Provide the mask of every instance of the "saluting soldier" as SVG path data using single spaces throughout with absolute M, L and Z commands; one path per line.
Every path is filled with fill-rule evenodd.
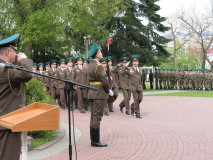
M 84 85 L 88 85 L 87 72 L 87 68 L 86 68 L 82 66 L 83 62 L 83 58 L 82 56 L 78 56 L 76 59 L 78 65 L 77 67 L 73 69 L 73 81 L 77 82 Z M 88 110 L 87 107 L 89 106 L 85 106 L 83 105 L 88 103 L 84 101 L 87 101 L 88 97 L 88 95 L 87 88 L 80 86 L 75 86 L 75 90 L 77 90 L 78 102 L 79 111 L 82 113 L 85 113 L 85 109 Z
M 130 78 L 130 82 L 129 87 L 133 95 L 134 101 L 134 102 L 131 106 L 131 113 L 133 116 L 135 111 L 136 118 L 143 118 L 140 115 L 140 104 L 143 98 L 143 91 L 142 80 L 143 82 L 142 74 L 142 70 L 138 68 L 139 62 L 139 56 L 135 55 L 134 54 L 131 58 L 132 62 L 133 62 L 133 66 L 129 69 L 130 68 L 127 68 L 130 62 L 126 65 L 127 66 L 122 69 L 128 74 Z
M 43 74 L 43 70 L 44 64 L 42 63 L 38 63 L 38 69 L 37 73 Z M 37 75 L 37 78 L 38 80 L 43 82 L 43 76 Z
M 59 93 L 59 102 L 58 102 L 61 108 L 64 109 L 65 109 L 66 104 L 65 99 L 64 90 L 65 82 L 57 80 L 56 83 L 56 88 L 58 89 Z M 61 59 L 59 60 L 60 66 L 60 68 L 56 70 L 56 77 L 61 79 L 65 79 L 65 75 L 64 71 L 65 69 L 65 63 L 66 63 L 65 59 Z
M 101 52 L 98 48 L 96 43 L 93 43 L 93 44 L 90 50 L 88 57 L 92 57 L 92 59 L 89 65 L 88 66 L 88 79 L 89 81 L 91 86 L 98 89 L 97 91 L 91 90 L 89 90 L 88 96 L 90 103 L 91 111 L 90 126 L 90 130 L 91 146 L 98 147 L 107 147 L 108 145 L 104 143 L 100 142 L 100 122 L 103 116 L 105 102 L 109 95 L 109 84 L 106 73 L 105 69 L 101 66 L 99 62 L 103 57 L 102 53 Z
M 43 77 L 44 84 L 48 92 L 49 93 L 50 93 L 50 89 L 51 87 L 49 81 L 50 83 L 49 77 Z M 45 72 L 44 70 L 42 74 L 49 76 L 48 72 L 50 68 L 50 62 L 46 62 L 45 65 Z
M 123 95 L 124 99 L 122 101 L 119 105 L 120 106 L 120 110 L 123 114 L 123 109 L 125 106 L 126 110 L 126 115 L 130 115 L 130 107 L 129 103 L 131 96 L 131 91 L 129 89 L 129 76 L 128 74 L 124 74 L 124 72 L 122 72 L 122 68 L 126 66 L 126 65 L 129 60 L 129 58 L 128 57 L 124 57 L 121 59 L 121 63 L 120 63 L 115 67 L 115 71 L 118 75 L 118 84 L 119 88 L 121 88 Z
M 29 81 L 32 77 L 32 73 L 25 72 L 18 70 L 7 68 L 0 68 L 0 117 L 9 113 L 17 110 L 25 106 L 26 103 L 25 98 L 25 91 L 24 83 Z M 9 129 L 0 126 L 0 160 L 16 160 L 20 159 L 21 145 L 21 132 L 13 132 Z M 1 41 L 0 42 L 0 63 L 7 64 L 11 64 L 15 61 L 15 57 L 17 57 L 17 62 L 20 63 L 20 66 L 31 69 L 33 64 L 32 60 L 28 59 L 24 53 L 20 53 L 16 54 L 17 49 L 16 45 L 19 39 L 19 34 L 17 34 Z
M 114 94 L 113 97 L 114 97 L 114 101 L 117 99 L 118 95 L 118 84 L 117 86 L 118 82 L 118 77 L 115 67 L 112 66 L 113 60 L 114 59 L 110 56 L 108 56 L 108 63 L 110 71 L 111 82 L 111 86 L 110 86 Z M 108 101 L 109 112 L 114 112 L 113 107 L 113 102 L 109 100 Z

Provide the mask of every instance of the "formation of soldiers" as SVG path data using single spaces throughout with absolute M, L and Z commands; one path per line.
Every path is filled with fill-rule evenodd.
M 165 89 L 178 90 L 176 89 L 183 90 L 204 90 L 208 91 L 209 90 L 213 90 L 213 73 L 208 69 L 203 70 L 199 69 L 176 69 L 170 68 L 172 69 L 165 68 L 167 69 L 155 69 L 155 73 L 154 73 L 156 81 L 156 89 Z
M 143 86 L 142 69 L 138 67 L 139 61 L 139 57 L 135 55 L 131 57 L 133 64 L 133 68 L 128 67 L 130 62 L 129 57 L 123 57 L 118 65 L 114 67 L 112 66 L 113 60 L 112 56 L 105 57 L 100 60 L 100 63 L 108 74 L 111 81 L 110 84 L 110 89 L 114 92 L 112 97 L 115 101 L 118 95 L 118 91 L 119 87 L 122 90 L 124 98 L 120 104 L 120 110 L 123 114 L 124 107 L 126 111 L 126 115 L 136 115 L 136 118 L 141 118 L 140 113 L 140 104 L 142 100 L 143 96 Z M 33 71 L 36 72 L 58 78 L 66 79 L 85 85 L 89 86 L 88 75 L 87 76 L 88 69 L 87 67 L 90 62 L 88 59 L 78 56 L 74 65 L 72 56 L 66 59 L 60 59 L 58 66 L 56 60 L 52 60 L 51 62 L 41 63 L 33 63 Z M 47 77 L 39 76 L 35 74 L 33 77 L 43 82 L 45 87 L 52 97 L 59 105 L 62 109 L 66 109 L 66 104 L 65 100 L 64 89 L 65 83 L 61 81 L 55 81 L 52 79 Z M 88 93 L 88 89 L 80 86 L 74 86 L 74 91 L 71 91 L 70 111 L 72 111 L 74 107 L 82 113 L 84 113 L 89 110 Z M 109 112 L 114 112 L 113 107 L 113 103 L 109 97 L 106 101 L 104 109 L 104 115 L 109 116 Z M 134 98 L 134 102 L 130 105 L 129 102 L 131 97 L 131 92 Z M 109 66 L 109 72 L 107 69 L 107 61 Z

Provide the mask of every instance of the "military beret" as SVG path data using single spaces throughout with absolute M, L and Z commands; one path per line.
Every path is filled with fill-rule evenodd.
M 11 47 L 17 51 L 17 43 L 19 39 L 19 34 L 16 34 L 10 37 L 0 41 L 0 48 L 3 47 Z
M 64 59 L 60 59 L 59 62 L 61 64 L 65 64 L 66 62 L 66 60 Z
M 104 64 L 107 63 L 107 58 L 105 57 L 101 59 L 100 62 Z
M 121 60 L 121 62 L 123 62 L 127 63 L 129 60 L 129 58 L 127 57 L 123 57 Z
M 132 57 L 131 55 L 131 60 L 134 61 L 139 61 L 140 57 L 137 55 L 133 55 Z
M 73 60 L 73 58 L 72 57 L 68 57 L 66 60 L 66 63 L 74 61 Z
M 93 56 L 95 54 L 100 51 L 100 50 L 95 42 L 94 42 L 92 46 L 88 55 L 88 58 Z
M 90 60 L 86 58 L 84 58 L 83 63 L 90 63 Z
M 51 62 L 49 63 L 53 64 L 57 64 L 57 60 L 51 60 Z
M 42 63 L 38 63 L 38 67 L 43 66 L 45 65 Z
M 76 62 L 81 60 L 82 62 L 84 60 L 82 56 L 78 56 L 76 59 Z
M 33 63 L 33 67 L 37 67 L 37 63 Z
M 169 70 L 167 67 L 166 70 Z

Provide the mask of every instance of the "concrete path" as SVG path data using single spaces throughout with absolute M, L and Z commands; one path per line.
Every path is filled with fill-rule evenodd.
M 114 112 L 107 116 L 103 116 L 101 124 L 101 141 L 108 144 L 108 148 L 96 148 L 90 146 L 90 137 L 89 130 L 90 112 L 86 112 L 86 114 L 81 114 L 78 110 L 74 110 L 75 122 L 76 132 L 75 136 L 81 138 L 76 142 L 77 150 L 77 159 L 100 160 L 112 159 L 113 160 L 133 160 L 138 159 L 151 160 L 155 159 L 162 160 L 176 160 L 183 159 L 196 160 L 194 159 L 208 160 L 213 159 L 213 109 L 212 98 L 165 97 L 158 97 L 144 96 L 141 105 L 141 111 L 142 119 L 138 119 L 134 116 L 128 115 L 119 111 L 119 104 L 122 100 L 122 96 L 120 94 L 114 105 Z M 28 159 L 69 160 L 68 143 L 67 135 L 63 139 L 51 147 L 39 152 L 30 151 L 28 155 Z M 65 129 L 68 122 L 67 110 L 61 110 L 61 116 L 60 120 Z M 72 158 L 76 160 L 76 154 L 73 145 L 73 153 Z M 45 156 L 40 156 L 42 152 Z M 130 103 L 133 102 L 132 96 Z M 55 150 L 60 147 L 62 149 Z

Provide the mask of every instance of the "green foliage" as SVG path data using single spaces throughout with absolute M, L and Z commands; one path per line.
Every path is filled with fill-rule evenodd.
M 27 83 L 26 84 L 27 88 L 25 89 L 26 101 L 27 105 L 29 105 L 33 103 L 38 102 L 50 104 L 55 105 L 55 103 L 54 101 L 47 91 L 45 91 L 45 88 L 43 82 L 36 80 L 38 79 L 33 78 L 32 80 Z M 33 137 L 33 146 L 34 148 L 43 144 L 44 144 L 53 139 L 53 137 L 55 137 L 57 133 L 57 131 L 52 130 L 50 131 L 32 131 L 28 132 L 28 135 L 32 137 Z
M 57 131 L 53 130 L 49 131 L 35 131 L 31 132 L 33 131 L 28 132 L 28 136 L 34 137 L 33 138 L 33 148 L 35 148 L 44 144 L 50 141 L 55 137 L 56 137 L 57 133 Z
M 38 79 L 33 78 L 32 80 L 27 83 L 26 84 L 27 88 L 25 90 L 26 97 L 26 101 L 27 105 L 29 105 L 33 103 L 38 102 L 50 104 L 54 105 L 55 103 L 51 96 L 50 95 L 46 90 L 45 92 L 45 88 L 43 82 L 36 80 Z

